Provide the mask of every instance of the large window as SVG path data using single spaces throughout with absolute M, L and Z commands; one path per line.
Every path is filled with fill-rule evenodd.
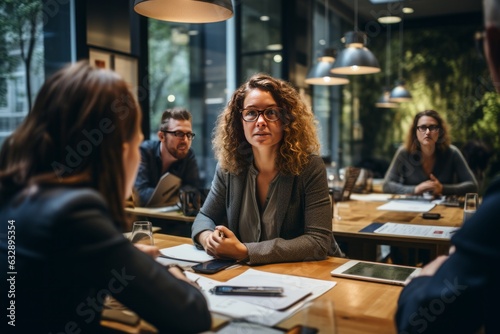
M 249 0 L 241 3 L 241 48 L 240 52 L 241 58 L 241 80 L 243 81 L 254 73 L 263 72 L 279 78 L 283 78 L 282 68 L 281 63 L 283 59 L 282 51 L 283 47 L 282 34 L 281 1 L 255 0 Z
M 343 165 L 343 151 L 341 147 L 341 130 L 343 129 L 341 119 L 342 112 L 341 108 L 342 94 L 344 86 L 327 86 L 315 85 L 311 86 L 312 96 L 312 106 L 320 125 L 321 154 L 326 160 L 330 160 L 338 166 Z M 320 55 L 325 48 L 332 48 L 340 50 L 342 46 L 340 42 L 341 38 L 341 20 L 329 7 L 325 13 L 324 1 L 314 1 L 313 15 L 312 20 L 313 29 L 312 36 L 312 64 L 316 62 L 315 56 Z M 325 29 L 327 22 L 329 26 Z
M 44 63 L 43 54 L 44 50 L 43 19 L 43 7 L 41 1 L 33 0 L 25 0 L 20 3 L 3 2 L 0 6 L 0 17 L 2 24 L 0 31 L 0 66 L 1 70 L 0 101 L 0 144 L 12 133 L 28 113 L 34 98 L 44 78 Z
M 215 169 L 215 161 L 211 144 L 211 137 L 215 120 L 226 103 L 226 57 L 226 22 L 207 24 L 184 24 L 149 20 L 149 63 L 151 139 L 156 139 L 162 113 L 165 109 L 175 107 L 183 107 L 189 110 L 193 116 L 193 131 L 197 134 L 191 146 L 196 155 L 205 188 L 209 188 Z
M 0 2 L 0 19 L 2 23 L 0 27 L 0 144 L 20 125 L 33 105 L 36 96 L 46 77 L 67 63 L 75 60 L 74 47 L 75 37 L 72 33 L 74 26 L 74 0 L 66 1 L 21 0 L 19 1 L 6 1 Z

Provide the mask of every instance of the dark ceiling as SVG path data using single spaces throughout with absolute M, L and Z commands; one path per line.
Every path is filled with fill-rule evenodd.
M 467 21 L 467 23 L 482 21 L 482 0 L 408 0 L 404 1 L 392 0 L 327 0 L 331 1 L 330 5 L 338 8 L 343 16 L 353 21 L 355 16 L 354 12 L 356 1 L 358 1 L 358 19 L 360 23 L 375 20 L 380 16 L 390 12 L 396 15 L 401 15 L 402 4 L 406 7 L 410 7 L 414 9 L 414 13 L 410 14 L 404 14 L 405 23 L 419 25 L 423 24 L 428 25 L 439 25 L 451 22 L 457 23 Z

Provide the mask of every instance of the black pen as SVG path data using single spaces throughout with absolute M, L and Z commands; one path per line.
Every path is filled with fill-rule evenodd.
M 281 296 L 285 290 L 281 287 L 269 286 L 235 286 L 219 285 L 221 286 L 216 286 L 209 290 L 212 294 L 221 295 L 235 295 L 258 296 Z

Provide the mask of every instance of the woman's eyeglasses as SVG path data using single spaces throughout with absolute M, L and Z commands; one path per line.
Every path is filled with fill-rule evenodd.
M 189 132 L 186 133 L 181 131 L 172 131 L 162 130 L 162 132 L 171 134 L 175 136 L 175 137 L 182 138 L 186 137 L 190 140 L 194 138 L 195 137 L 195 133 Z
M 251 109 L 244 109 L 240 111 L 241 114 L 244 121 L 249 122 L 256 122 L 260 115 L 263 115 L 265 120 L 272 122 L 278 121 L 282 115 L 284 110 L 282 108 L 276 107 L 270 107 L 272 108 L 267 108 L 263 110 Z
M 429 126 L 423 125 L 416 127 L 419 132 L 425 133 L 428 129 L 431 132 L 435 132 L 439 131 L 440 127 L 436 125 L 431 125 Z

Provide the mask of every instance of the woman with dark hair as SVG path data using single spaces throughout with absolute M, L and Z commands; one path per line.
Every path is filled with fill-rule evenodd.
M 0 257 L 3 264 L 10 263 L 9 277 L 2 276 L 1 290 L 7 294 L 13 283 L 6 278 L 15 280 L 15 297 L 2 298 L 2 310 L 15 307 L 13 324 L 4 319 L 3 325 L 20 333 L 99 332 L 100 313 L 106 296 L 111 295 L 162 331 L 171 332 L 198 332 L 210 328 L 211 319 L 204 296 L 177 268 L 166 269 L 124 237 L 122 233 L 127 227 L 124 211 L 124 201 L 130 195 L 140 159 L 139 146 L 143 138 L 140 128 L 141 110 L 125 81 L 114 72 L 92 68 L 83 61 L 61 69 L 45 82 L 38 95 L 33 108 L 23 123 L 6 141 L 0 154 Z M 153 255 L 155 250 L 147 249 Z
M 210 192 L 192 226 L 192 238 L 197 245 L 218 258 L 229 258 L 254 264 L 299 261 L 322 260 L 328 255 L 342 255 L 332 234 L 332 213 L 328 190 L 325 166 L 319 154 L 319 142 L 313 113 L 302 100 L 299 94 L 289 83 L 264 74 L 256 74 L 234 92 L 224 111 L 218 117 L 213 140 L 213 144 L 218 164 Z
M 477 192 L 479 185 L 461 153 L 455 146 L 450 144 L 450 140 L 446 123 L 435 110 L 426 110 L 418 113 L 415 117 L 404 146 L 398 149 L 386 174 L 383 187 L 384 193 L 409 194 L 422 194 L 428 191 L 435 196 L 442 195 L 463 195 L 468 192 Z

